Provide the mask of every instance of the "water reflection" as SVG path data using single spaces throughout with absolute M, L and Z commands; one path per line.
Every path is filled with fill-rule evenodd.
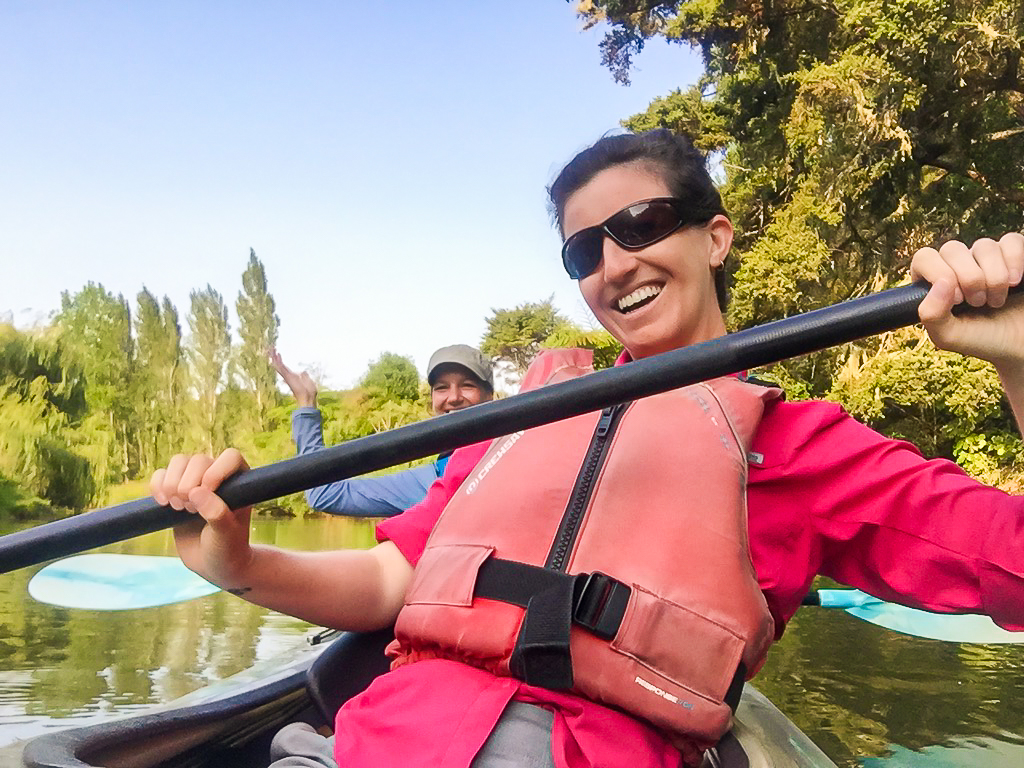
M 989 646 L 965 645 L 915 638 L 881 629 L 833 609 L 804 610 L 791 624 L 782 642 L 772 650 L 769 661 L 757 681 L 758 686 L 841 766 L 872 765 L 888 768 L 925 763 L 906 763 L 908 755 L 927 754 L 945 766 L 993 768 L 1024 741 L 1024 646 L 1011 645 Z M 1024 765 L 1024 755 L 1018 751 L 1016 765 Z M 1006 750 L 995 750 L 991 745 L 1002 745 Z
M 0 577 L 0 746 L 37 734 L 45 727 L 79 724 L 116 713 L 126 713 L 171 700 L 304 642 L 311 629 L 307 623 L 251 605 L 224 593 L 182 603 L 135 611 L 113 612 L 70 610 L 35 602 L 28 597 L 27 584 L 36 567 Z M 330 518 L 305 521 L 255 520 L 252 533 L 256 541 L 307 550 L 372 545 L 374 528 L 370 522 Z M 132 554 L 172 555 L 174 551 L 171 532 L 162 532 L 108 547 L 104 551 Z
M 912 638 L 875 627 L 835 609 L 808 608 L 796 617 L 759 676 L 756 685 L 843 768 L 918 768 L 924 765 L 946 768 L 1001 768 L 1024 765 L 1024 646 L 971 646 Z M 0 746 L 43 730 L 131 712 L 170 700 L 303 643 L 313 629 L 305 623 L 251 605 L 223 593 L 175 605 L 128 612 L 72 611 L 34 602 L 27 596 L 27 583 L 35 568 L 0 576 Z M 333 518 L 300 521 L 257 520 L 254 524 L 256 540 L 299 549 L 322 549 L 373 544 L 372 523 Z M 131 554 L 174 554 L 170 533 L 164 532 L 104 549 Z

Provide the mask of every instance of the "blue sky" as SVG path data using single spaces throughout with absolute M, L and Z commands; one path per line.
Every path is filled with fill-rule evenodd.
M 571 156 L 661 95 L 696 82 L 700 58 L 685 47 L 654 41 L 638 59 L 631 87 L 618 86 L 599 62 L 600 29 L 583 31 L 571 4 L 558 0 L 408 3 L 288 2 L 68 2 L 5 0 L 0 11 L 0 312 L 23 325 L 60 307 L 60 293 L 95 281 L 132 302 L 143 286 L 177 305 L 185 332 L 190 290 L 212 285 L 233 309 L 251 246 L 264 263 L 281 322 L 279 347 L 287 362 L 320 368 L 331 386 L 350 387 L 383 350 L 411 356 L 422 371 L 433 348 L 452 343 L 478 343 L 491 310 L 555 296 L 556 306 L 581 325 L 591 323 L 574 284 L 560 268 L 558 239 L 546 211 L 545 187 Z

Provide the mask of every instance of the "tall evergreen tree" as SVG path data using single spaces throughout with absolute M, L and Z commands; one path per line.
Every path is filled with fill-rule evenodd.
M 256 404 L 257 422 L 260 430 L 266 429 L 266 412 L 274 404 L 277 394 L 275 373 L 269 363 L 267 353 L 277 342 L 279 320 L 275 312 L 275 302 L 268 289 L 264 267 L 251 247 L 249 262 L 242 276 L 242 288 L 236 302 L 241 343 L 238 353 L 238 367 L 244 385 L 252 390 Z
M 190 335 L 187 352 L 190 368 L 191 383 L 195 397 L 195 420 L 201 443 L 208 452 L 213 453 L 218 444 L 218 394 L 226 383 L 226 371 L 231 349 L 227 307 L 220 293 L 207 284 L 205 289 L 192 291 L 190 295 L 191 305 L 188 320 Z

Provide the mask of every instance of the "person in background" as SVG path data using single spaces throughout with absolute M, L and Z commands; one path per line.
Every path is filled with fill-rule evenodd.
M 450 451 L 431 463 L 378 476 L 350 478 L 306 491 L 305 497 L 312 508 L 335 515 L 379 517 L 389 517 L 400 513 L 423 499 L 429 486 L 443 473 Z M 428 363 L 427 374 L 433 414 L 441 415 L 491 400 L 493 396 L 493 371 L 491 362 L 478 350 L 468 345 L 458 344 L 441 348 L 433 353 Z M 318 388 L 307 372 L 297 373 L 286 366 L 276 348 L 267 352 L 271 363 L 293 393 L 298 406 L 292 415 L 292 432 L 299 456 L 324 448 L 322 415 L 316 404 Z

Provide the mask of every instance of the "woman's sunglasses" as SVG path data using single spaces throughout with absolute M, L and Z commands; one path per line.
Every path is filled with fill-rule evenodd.
M 606 235 L 627 250 L 638 250 L 651 245 L 667 237 L 684 226 L 697 222 L 684 213 L 682 201 L 676 198 L 662 197 L 635 202 L 611 216 L 602 223 L 576 232 L 564 242 L 562 250 L 563 265 L 571 278 L 579 280 L 592 273 L 602 260 L 604 239 Z

